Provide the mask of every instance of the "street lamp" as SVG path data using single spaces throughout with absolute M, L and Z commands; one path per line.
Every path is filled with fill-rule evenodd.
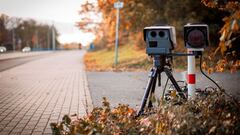
M 114 8 L 118 9 L 117 10 L 116 25 L 116 32 L 115 47 L 115 65 L 117 65 L 118 61 L 118 34 L 119 28 L 120 16 L 119 11 L 122 7 L 123 8 L 124 3 L 119 1 L 119 0 L 118 1 L 114 3 Z
M 55 34 L 54 23 L 52 26 L 52 50 L 56 50 L 55 36 Z
M 21 38 L 19 38 L 18 43 L 21 50 L 22 46 L 23 40 L 22 42 L 23 37 Z M 22 26 L 20 27 L 21 31 L 24 31 L 26 29 L 24 28 L 26 27 Z M 20 33 L 22 34 L 24 33 Z M 24 35 L 22 35 L 22 36 L 23 36 Z
M 14 52 L 15 50 L 15 28 L 13 26 L 12 31 L 12 46 Z
M 49 51 L 50 49 L 50 43 L 51 45 L 50 40 L 51 36 L 50 38 L 51 29 L 49 25 L 48 27 L 47 38 L 47 47 Z

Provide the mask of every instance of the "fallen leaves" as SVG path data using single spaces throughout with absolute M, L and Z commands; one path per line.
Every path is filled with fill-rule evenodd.
M 199 135 L 206 134 L 229 134 L 227 135 L 238 134 L 240 131 L 240 119 L 239 115 L 240 111 L 240 108 L 234 104 L 232 100 L 225 98 L 224 94 L 220 92 L 213 91 L 206 97 L 199 97 L 195 100 L 186 102 L 181 105 L 166 104 L 162 104 L 157 108 L 155 108 L 148 113 L 140 117 L 136 117 L 136 111 L 132 108 L 127 105 L 120 105 L 114 108 L 110 108 L 110 104 L 105 97 L 102 103 L 103 103 L 102 107 L 97 107 L 93 109 L 91 113 L 83 117 L 76 120 L 71 120 L 69 116 L 64 116 L 62 122 L 58 124 L 56 123 L 52 123 L 51 126 L 54 134 L 63 134 L 67 135 L 74 134 L 113 134 L 117 135 L 128 134 L 151 134 L 155 135 L 160 134 L 177 134 L 181 135 L 190 134 L 195 134 Z

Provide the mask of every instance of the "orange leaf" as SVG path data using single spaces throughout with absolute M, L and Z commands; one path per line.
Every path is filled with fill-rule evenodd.
M 213 72 L 213 68 L 209 68 L 208 70 L 208 74 L 212 74 Z
M 207 66 L 206 62 L 203 62 L 202 64 L 202 68 L 205 69 L 207 68 Z
M 220 46 L 219 44 L 221 53 L 223 56 L 224 54 L 227 50 L 227 47 L 226 47 L 224 42 L 220 42 Z

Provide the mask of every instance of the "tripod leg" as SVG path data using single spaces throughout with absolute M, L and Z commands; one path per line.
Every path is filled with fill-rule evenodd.
M 182 92 L 182 91 L 177 82 L 174 78 L 171 72 L 168 68 L 164 68 L 164 71 L 168 77 L 171 81 L 175 88 L 176 88 L 177 92 L 179 92 L 179 95 L 184 99 L 186 99 L 186 97 Z
M 146 105 L 147 101 L 149 97 L 150 91 L 151 93 L 153 83 L 154 81 L 157 77 L 156 78 L 157 74 L 157 69 L 153 68 L 152 70 L 151 68 L 151 71 L 147 85 L 146 89 L 145 90 L 144 96 L 143 96 L 140 108 L 138 112 L 138 115 L 136 116 L 140 116 L 143 112 Z
M 149 99 L 150 98 L 151 98 L 151 95 L 152 97 L 155 92 L 156 84 L 157 80 L 157 76 L 158 75 L 154 76 L 153 81 L 151 86 L 151 90 L 149 91 L 151 91 Z M 152 108 L 153 107 L 152 100 L 150 99 L 148 103 L 148 108 Z

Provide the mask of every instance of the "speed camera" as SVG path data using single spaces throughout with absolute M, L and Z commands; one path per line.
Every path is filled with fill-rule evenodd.
M 151 26 L 149 27 L 145 27 L 143 32 L 144 40 L 146 43 L 146 53 L 149 55 L 165 55 L 170 54 L 173 49 L 175 48 L 176 44 L 176 36 L 175 27 L 171 26 Z

